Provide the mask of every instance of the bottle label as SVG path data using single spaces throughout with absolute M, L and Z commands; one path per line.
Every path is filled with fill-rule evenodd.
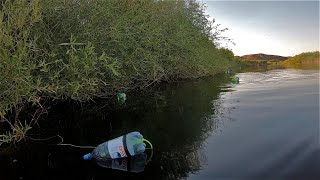
M 127 157 L 127 155 L 124 148 L 123 141 L 123 136 L 116 138 L 109 141 L 108 142 L 108 150 L 112 159 L 121 158 Z

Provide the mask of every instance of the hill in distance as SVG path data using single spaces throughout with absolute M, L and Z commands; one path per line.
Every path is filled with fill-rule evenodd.
M 271 55 L 260 53 L 258 54 L 250 54 L 242 56 L 240 56 L 241 59 L 246 60 L 262 60 L 266 61 L 270 60 L 277 61 L 283 61 L 288 59 L 289 57 L 280 56 L 276 55 Z

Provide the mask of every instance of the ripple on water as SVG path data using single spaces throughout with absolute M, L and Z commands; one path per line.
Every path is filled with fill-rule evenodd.
M 269 85 L 282 84 L 285 82 L 294 82 L 298 80 L 300 81 L 306 79 L 313 79 L 311 80 L 319 79 L 319 71 L 317 70 L 310 70 L 306 71 L 306 70 L 284 69 L 280 69 L 282 70 L 273 70 L 261 73 L 262 72 L 257 72 L 241 73 L 237 75 L 240 79 L 239 90 L 246 89 L 244 90 L 256 89 L 257 84 L 258 85 L 265 85 L 264 88 L 277 87 L 275 86 L 271 86 Z

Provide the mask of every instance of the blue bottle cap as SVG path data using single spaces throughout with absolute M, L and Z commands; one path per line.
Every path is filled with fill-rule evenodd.
M 85 154 L 83 157 L 84 160 L 91 160 L 92 158 L 92 157 L 91 153 L 87 153 L 89 154 Z

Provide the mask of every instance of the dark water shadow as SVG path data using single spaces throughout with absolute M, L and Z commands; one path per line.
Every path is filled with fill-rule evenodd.
M 8 179 L 112 179 L 179 179 L 187 177 L 191 173 L 196 173 L 206 162 L 203 144 L 210 132 L 218 127 L 217 123 L 212 116 L 216 110 L 213 101 L 219 99 L 221 91 L 228 92 L 224 85 L 229 82 L 229 77 L 223 74 L 194 81 L 188 81 L 171 84 L 162 84 L 149 91 L 128 93 L 128 99 L 123 107 L 112 108 L 103 100 L 98 100 L 93 104 L 85 105 L 70 103 L 59 103 L 51 107 L 47 116 L 39 122 L 39 128 L 34 128 L 30 135 L 35 138 L 43 138 L 59 134 L 64 138 L 64 142 L 79 145 L 96 145 L 107 140 L 132 131 L 139 131 L 154 144 L 154 156 L 141 173 L 133 173 L 100 167 L 95 162 L 84 162 L 81 156 L 91 150 L 50 145 L 60 141 L 57 137 L 46 141 L 29 141 L 13 152 L 0 156 L 1 178 Z M 146 151 L 147 155 L 151 152 Z

